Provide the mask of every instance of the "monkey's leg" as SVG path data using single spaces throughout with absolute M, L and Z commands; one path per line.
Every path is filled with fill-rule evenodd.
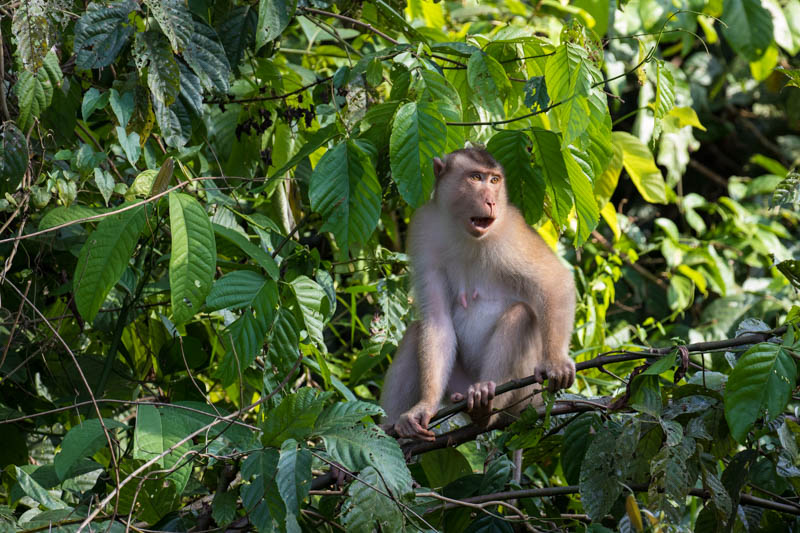
M 420 322 L 415 322 L 409 325 L 404 336 L 399 345 L 389 369 L 385 377 L 380 403 L 386 414 L 384 423 L 394 426 L 401 414 L 407 411 L 420 400 L 418 360 L 417 352 L 419 344 Z
M 506 410 L 510 414 L 518 413 L 531 403 L 530 396 L 540 387 L 536 385 L 519 389 L 494 397 L 494 385 L 499 385 L 508 381 L 532 375 L 539 362 L 541 347 L 541 337 L 538 331 L 539 325 L 530 308 L 522 303 L 516 303 L 508 308 L 497 321 L 479 361 L 475 362 L 479 369 L 479 380 L 474 386 L 475 394 L 480 394 L 481 414 L 487 414 L 493 410 Z M 496 415 L 483 424 L 494 424 L 500 418 Z M 489 393 L 488 406 L 484 407 L 484 396 L 487 389 Z M 487 383 L 493 384 L 487 387 Z

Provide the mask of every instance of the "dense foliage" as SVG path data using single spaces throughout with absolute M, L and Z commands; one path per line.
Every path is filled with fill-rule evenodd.
M 595 0 L 555 1 L 301 0 L 30 0 L 0 3 L 0 192 L 0 299 L 0 476 L 0 530 L 203 531 L 231 528 L 264 531 L 505 531 L 526 527 L 550 531 L 791 531 L 800 526 L 800 397 L 796 397 L 800 275 L 800 92 L 800 0 Z M 574 269 L 579 303 L 572 349 L 580 371 L 575 385 L 501 430 L 486 432 L 468 425 L 431 444 L 399 443 L 378 427 L 381 380 L 412 313 L 404 242 L 409 216 L 431 196 L 433 159 L 468 142 L 485 144 L 506 169 L 510 196 L 529 222 Z M 330 483 L 333 463 L 354 474 L 341 490 Z M 514 481 L 510 456 L 522 449 L 523 478 Z

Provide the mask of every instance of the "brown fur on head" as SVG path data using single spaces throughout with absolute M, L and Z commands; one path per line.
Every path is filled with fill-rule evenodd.
M 442 158 L 434 158 L 433 162 L 436 179 L 435 200 L 453 219 L 461 227 L 472 237 L 480 239 L 488 234 L 499 225 L 507 207 L 507 197 L 503 167 L 483 148 L 465 148 L 453 152 Z

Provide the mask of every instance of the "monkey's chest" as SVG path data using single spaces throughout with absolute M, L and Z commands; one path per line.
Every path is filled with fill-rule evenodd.
M 456 290 L 451 307 L 451 314 L 457 339 L 459 355 L 468 359 L 480 356 L 485 350 L 497 323 L 509 307 L 516 303 L 517 299 L 502 288 L 488 284 L 472 284 Z

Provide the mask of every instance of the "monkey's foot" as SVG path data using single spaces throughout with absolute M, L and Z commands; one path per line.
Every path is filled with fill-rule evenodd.
M 549 362 L 537 367 L 534 372 L 537 382 L 542 383 L 545 378 L 548 382 L 547 387 L 550 392 L 570 387 L 573 383 L 575 378 L 575 362 L 568 358 L 563 359 L 555 362 Z
M 469 386 L 466 396 L 461 393 L 455 393 L 451 395 L 451 401 L 456 402 L 466 399 L 467 403 L 467 412 L 475 423 L 482 425 L 488 424 L 490 416 L 492 412 L 492 405 L 495 394 L 496 385 L 494 381 L 486 381 L 484 382 L 478 382 Z

